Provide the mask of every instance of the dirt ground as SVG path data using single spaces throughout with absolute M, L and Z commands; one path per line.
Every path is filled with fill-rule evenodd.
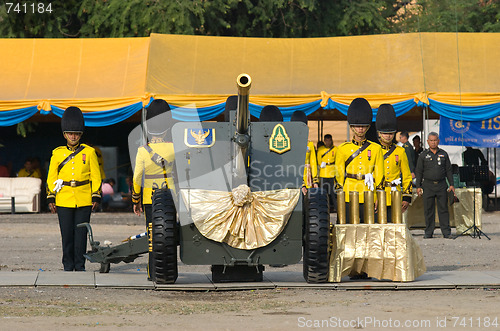
M 244 291 L 196 292 L 176 292 L 124 289 L 102 289 L 50 287 L 2 287 L 0 291 L 0 330 L 41 330 L 59 328 L 70 329 L 134 329 L 155 330 L 162 328 L 169 330 L 231 330 L 248 329 L 283 330 L 313 328 L 378 330 L 389 329 L 439 330 L 443 329 L 478 330 L 483 329 L 500 330 L 500 289 L 445 290 L 341 291 L 333 290 L 287 289 Z M 0 272 L 37 271 L 61 271 L 61 246 L 57 218 L 52 214 L 20 215 L 1 214 L 0 219 Z M 423 230 L 411 230 L 422 249 L 428 271 L 465 270 L 500 270 L 500 212 L 483 213 L 483 229 L 492 240 L 463 237 L 452 240 L 442 239 L 438 228 L 434 239 L 423 239 Z M 99 241 L 109 240 L 116 243 L 130 236 L 144 231 L 144 220 L 130 213 L 96 213 L 91 220 L 95 237 Z M 112 265 L 111 272 L 125 270 L 145 273 L 146 257 L 141 257 L 132 263 Z M 180 273 L 190 271 L 208 271 L 208 266 L 180 266 Z M 281 269 L 268 268 L 267 270 L 302 270 L 302 264 L 297 264 Z M 87 263 L 87 271 L 97 271 L 100 265 Z

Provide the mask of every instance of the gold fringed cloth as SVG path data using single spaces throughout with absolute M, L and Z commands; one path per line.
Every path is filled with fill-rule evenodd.
M 480 229 L 482 229 L 482 193 L 480 188 L 460 188 L 455 190 L 455 194 L 458 198 L 459 202 L 453 204 L 455 225 L 457 234 L 463 233 L 475 224 Z M 472 229 L 465 233 L 472 235 Z M 474 194 L 476 195 L 474 200 Z M 474 208 L 474 203 L 476 204 Z
M 336 224 L 333 230 L 333 242 L 332 253 L 330 257 L 329 282 L 340 282 L 342 277 L 357 274 L 364 272 L 370 277 L 401 282 L 409 282 L 424 274 L 426 270 L 421 249 L 413 238 L 406 224 Z
M 249 186 L 241 185 L 231 192 L 204 190 L 199 189 L 181 190 L 181 194 L 184 202 L 191 214 L 195 225 L 202 235 L 209 239 L 219 242 L 224 242 L 235 248 L 248 250 L 266 246 L 278 236 L 286 225 L 291 214 L 299 199 L 301 189 L 286 189 L 266 191 L 251 192 Z
M 474 225 L 474 216 L 475 218 L 475 223 L 481 230 L 482 224 L 482 193 L 480 188 L 456 188 L 454 194 L 458 197 L 459 201 L 448 207 L 450 218 L 450 227 L 456 227 L 457 234 L 461 234 L 467 229 Z M 423 202 L 423 198 L 418 196 L 414 190 L 411 204 L 407 210 L 403 215 L 403 222 L 407 224 L 410 229 L 419 228 L 425 228 L 425 222 Z M 436 205 L 435 219 L 436 227 L 439 227 L 439 222 L 437 209 Z M 476 196 L 475 202 L 476 204 L 474 215 L 474 191 Z M 473 234 L 470 230 L 467 234 Z

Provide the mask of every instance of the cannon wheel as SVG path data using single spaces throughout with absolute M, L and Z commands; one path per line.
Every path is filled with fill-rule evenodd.
M 330 226 L 328 196 L 319 188 L 310 188 L 308 194 L 308 200 L 305 205 L 304 218 L 304 234 L 303 257 L 303 271 L 304 279 L 309 283 L 320 283 L 327 282 L 328 278 L 329 260 L 329 230 Z
M 152 243 L 153 247 L 154 275 L 156 283 L 163 284 L 174 284 L 178 276 L 177 255 L 177 225 L 175 204 L 170 189 L 158 189 L 154 191 L 152 211 L 153 216 Z

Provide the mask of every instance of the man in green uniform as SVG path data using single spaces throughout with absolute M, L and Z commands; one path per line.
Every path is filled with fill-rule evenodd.
M 416 182 L 417 192 L 419 196 L 423 196 L 425 219 L 426 225 L 424 238 L 432 238 L 435 227 L 435 204 L 437 200 L 437 205 L 439 220 L 439 224 L 444 238 L 451 238 L 451 229 L 449 223 L 448 198 L 447 191 L 455 191 L 453 184 L 452 166 L 448 154 L 443 150 L 438 147 L 439 141 L 438 133 L 432 132 L 428 136 L 428 141 L 429 149 L 425 150 L 421 153 L 417 162 L 416 173 Z
M 146 126 L 148 137 L 148 143 L 138 149 L 135 162 L 133 181 L 133 189 L 132 194 L 133 210 L 135 214 L 140 216 L 144 210 L 149 241 L 148 279 L 154 280 L 154 266 L 152 252 L 152 196 L 155 189 L 167 188 L 174 189 L 173 171 L 175 154 L 173 144 L 171 141 L 171 127 L 173 123 L 169 105 L 166 101 L 159 99 L 155 99 L 149 106 L 146 111 Z
M 87 229 L 76 226 L 81 223 L 90 222 L 91 211 L 96 209 L 101 200 L 101 176 L 97 156 L 93 148 L 79 142 L 84 130 L 84 122 L 83 115 L 80 109 L 76 107 L 69 107 L 63 114 L 61 126 L 67 145 L 59 147 L 53 150 L 47 177 L 47 199 L 50 211 L 58 214 L 62 242 L 63 256 L 62 260 L 64 271 L 85 271 L 85 255 L 87 244 Z
M 406 210 L 411 201 L 412 189 L 412 178 L 406 153 L 403 147 L 397 146 L 394 142 L 394 137 L 397 130 L 397 121 L 395 112 L 393 106 L 389 104 L 382 104 L 378 109 L 376 121 L 376 126 L 379 136 L 379 140 L 383 149 L 384 157 L 383 165 L 384 167 L 384 181 L 383 185 L 386 192 L 387 210 L 387 221 L 391 222 L 392 218 L 391 208 L 392 202 L 391 191 L 402 191 L 403 195 L 402 208 L 402 213 Z
M 415 163 L 416 165 L 415 156 L 415 151 L 413 147 L 409 142 L 409 136 L 408 132 L 401 132 L 400 137 L 400 141 L 407 155 L 408 160 L 410 169 L 412 176 L 412 178 L 415 178 Z

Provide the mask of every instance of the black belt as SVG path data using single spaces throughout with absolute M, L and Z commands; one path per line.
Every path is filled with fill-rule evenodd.
M 157 179 L 172 178 L 172 175 L 170 174 L 154 174 L 150 175 L 146 174 L 145 177 L 145 179 Z
M 349 178 L 360 180 L 364 180 L 365 176 L 366 175 L 360 174 L 354 174 L 346 173 L 346 177 Z
M 324 163 L 327 165 L 334 165 L 335 163 L 336 162 L 333 162 L 329 163 Z
M 394 183 L 390 182 L 385 181 L 384 184 L 385 187 L 395 187 L 399 186 L 396 184 L 392 184 Z
M 80 181 L 72 180 L 70 181 L 63 181 L 63 185 L 68 185 L 66 186 L 75 187 L 82 186 L 90 183 L 90 181 L 88 180 Z
M 430 183 L 437 184 L 441 183 L 442 182 L 446 180 L 444 179 L 443 179 L 436 181 L 431 180 L 427 179 L 424 178 L 424 181 L 426 181 Z

